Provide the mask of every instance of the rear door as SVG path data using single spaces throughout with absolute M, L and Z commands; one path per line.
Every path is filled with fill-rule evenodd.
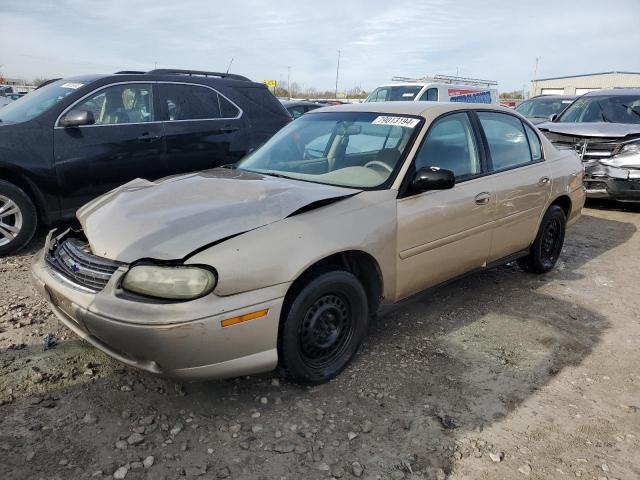
M 411 178 L 414 172 L 423 167 L 438 167 L 453 171 L 456 177 L 456 183 L 453 189 L 428 191 L 400 198 L 397 203 L 398 221 L 398 247 L 399 251 L 397 288 L 398 298 L 403 298 L 467 272 L 483 266 L 489 256 L 495 205 L 494 183 L 491 175 L 486 175 L 486 160 L 469 112 L 456 112 L 439 118 L 431 125 L 407 175 Z
M 249 142 L 247 129 L 243 128 L 242 109 L 211 87 L 202 85 L 179 83 L 158 83 L 166 147 L 167 168 L 170 174 L 203 170 L 238 161 L 247 152 Z
M 137 177 L 152 179 L 166 175 L 162 137 L 162 123 L 156 122 L 154 98 L 152 83 L 131 82 L 114 84 L 102 87 L 67 108 L 63 114 L 72 109 L 92 111 L 95 119 L 94 125 L 65 128 L 55 125 L 54 130 L 54 161 L 62 195 L 61 202 L 64 216 L 93 198 Z
M 488 262 L 504 258 L 530 246 L 535 237 L 538 224 L 551 193 L 551 178 L 548 166 L 544 161 L 540 141 L 536 132 L 518 117 L 504 112 L 486 111 L 478 111 L 477 115 L 488 149 L 489 169 L 493 172 L 496 188 L 496 208 L 495 225 Z

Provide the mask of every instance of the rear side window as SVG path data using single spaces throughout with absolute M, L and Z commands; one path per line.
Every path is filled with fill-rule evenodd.
M 455 175 L 457 180 L 477 175 L 481 172 L 480 157 L 472 126 L 467 113 L 455 113 L 444 117 L 436 121 L 430 128 L 426 138 L 416 156 L 416 170 L 425 167 L 438 167 L 452 171 Z
M 542 152 L 540 140 L 538 136 L 529 125 L 523 123 L 529 143 L 530 148 L 531 152 L 531 158 L 533 162 L 538 161 L 542 159 Z
M 528 140 L 522 123 L 519 119 L 512 115 L 495 112 L 478 112 L 478 117 L 486 137 L 491 155 L 492 167 L 494 171 L 511 168 L 526 164 L 531 162 L 532 158 Z
M 420 100 L 423 101 L 438 101 L 438 89 L 436 88 L 429 88 L 421 95 Z
M 164 120 L 174 121 L 183 120 L 201 120 L 227 118 L 234 118 L 238 116 L 240 112 L 234 105 L 221 95 L 214 90 L 203 86 L 184 84 L 159 84 L 161 101 L 165 106 L 165 116 Z
M 254 115 L 271 117 L 273 115 L 277 115 L 288 119 L 291 117 L 284 107 L 270 91 L 265 87 L 233 87 L 234 95 L 232 99 L 242 107 L 243 111 L 248 112 Z

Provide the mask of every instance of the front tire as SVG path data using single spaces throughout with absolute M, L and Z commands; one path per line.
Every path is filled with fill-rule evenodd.
M 35 207 L 32 201 L 24 191 L 12 183 L 0 179 L 0 256 L 3 256 L 15 253 L 29 243 L 35 232 L 37 224 L 37 215 Z
M 354 275 L 346 271 L 338 270 L 314 274 L 301 285 L 294 288 L 286 302 L 279 334 L 279 370 L 286 377 L 296 382 L 308 384 L 318 384 L 323 383 L 339 374 L 349 363 L 356 353 L 367 332 L 368 322 L 368 307 L 366 293 L 362 285 Z
M 566 226 L 566 216 L 562 208 L 557 205 L 551 205 L 545 214 L 541 222 L 536 238 L 531 246 L 529 255 L 518 260 L 519 266 L 525 271 L 538 274 L 546 273 L 554 267 L 559 257 L 564 241 Z

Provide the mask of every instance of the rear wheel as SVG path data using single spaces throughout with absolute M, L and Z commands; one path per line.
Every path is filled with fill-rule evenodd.
M 4 180 L 0 180 L 0 256 L 12 254 L 25 246 L 33 238 L 37 223 L 37 216 L 35 206 L 27 194 L 21 189 L 15 185 Z
M 341 372 L 353 358 L 366 334 L 368 322 L 368 309 L 366 293 L 358 279 L 350 272 L 338 270 L 317 274 L 311 277 L 301 286 L 292 292 L 288 307 L 285 311 L 279 334 L 279 370 L 287 377 L 294 381 L 311 384 L 319 384 L 327 381 Z
M 559 257 L 563 245 L 566 226 L 566 217 L 562 208 L 557 205 L 551 205 L 545 214 L 541 222 L 538 233 L 530 249 L 530 253 L 525 257 L 518 260 L 518 264 L 523 270 L 533 273 L 546 273 L 554 267 Z

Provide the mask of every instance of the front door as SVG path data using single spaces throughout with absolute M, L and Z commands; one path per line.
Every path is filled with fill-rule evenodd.
M 457 112 L 440 118 L 432 124 L 414 160 L 414 165 L 407 175 L 423 167 L 434 166 L 453 171 L 456 177 L 456 185 L 451 190 L 429 191 L 398 199 L 398 279 L 397 292 L 400 299 L 484 265 L 489 255 L 495 202 L 494 184 L 492 176 L 483 176 L 485 169 L 484 153 L 479 147 L 469 112 Z
M 551 193 L 551 177 L 548 165 L 543 160 L 540 140 L 532 128 L 514 115 L 499 112 L 481 111 L 477 115 L 486 139 L 489 151 L 488 165 L 495 179 L 496 191 L 496 203 L 495 226 L 493 234 L 491 250 L 488 261 L 496 261 L 528 248 L 536 236 L 537 227 Z
M 202 85 L 170 83 L 159 83 L 161 105 L 163 110 L 164 129 L 167 151 L 167 163 L 170 174 L 175 174 L 203 170 L 226 164 L 235 163 L 247 153 L 249 144 L 248 131 L 243 126 L 242 112 L 236 105 L 213 89 Z
M 56 125 L 54 129 L 54 154 L 56 171 L 58 176 L 63 214 L 68 215 L 90 200 L 135 178 L 156 179 L 166 174 L 162 136 L 162 123 L 155 122 L 152 84 L 148 83 L 127 83 L 104 87 L 69 108 L 91 111 L 95 119 L 94 125 L 65 128 Z

